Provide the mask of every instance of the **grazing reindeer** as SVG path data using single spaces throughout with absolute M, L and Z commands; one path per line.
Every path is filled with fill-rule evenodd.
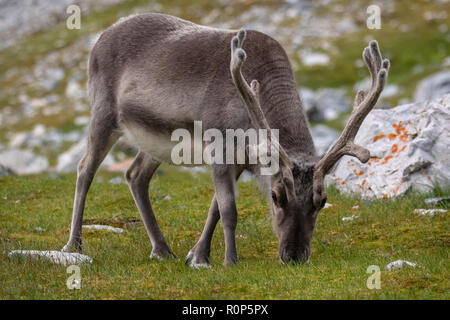
M 326 201 L 324 177 L 343 155 L 355 156 L 363 163 L 369 160 L 370 152 L 353 141 L 364 119 L 375 104 L 385 84 L 390 61 L 382 60 L 377 42 L 372 40 L 362 54 L 372 76 L 372 85 L 367 96 L 362 90 L 357 93 L 352 114 L 340 137 L 324 157 L 317 156 L 288 57 L 278 42 L 266 35 L 256 31 L 239 31 L 221 30 L 197 25 L 172 16 L 149 13 L 135 16 L 114 25 L 104 32 L 92 50 L 90 57 L 88 89 L 92 107 L 87 150 L 79 164 L 70 238 L 63 251 L 81 250 L 81 228 L 86 195 L 97 168 L 118 138 L 123 134 L 141 149 L 126 174 L 126 178 L 152 244 L 151 258 L 174 257 L 158 225 L 149 199 L 148 186 L 153 174 L 162 161 L 171 163 L 171 132 L 178 128 L 192 129 L 194 120 L 202 121 L 203 129 L 216 128 L 223 132 L 227 129 L 279 129 L 279 170 L 275 175 L 258 177 L 268 196 L 271 206 L 273 225 L 279 240 L 279 254 L 282 262 L 308 260 L 310 255 L 310 242 L 318 213 Z M 234 265 L 238 260 L 235 242 L 237 215 L 235 200 L 235 181 L 245 167 L 258 175 L 260 165 L 211 164 L 215 192 L 201 237 L 187 256 L 186 263 L 193 267 L 208 267 L 211 241 L 217 222 L 222 219 L 226 246 L 225 265 Z M 248 85 L 245 78 L 255 79 Z

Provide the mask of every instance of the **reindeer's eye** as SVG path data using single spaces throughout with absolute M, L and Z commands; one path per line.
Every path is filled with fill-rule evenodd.
M 320 208 L 321 207 L 322 209 L 325 205 L 327 200 L 327 197 L 326 197 L 322 200 Z
M 273 190 L 272 193 L 272 199 L 274 203 L 277 203 L 277 196 L 275 192 Z

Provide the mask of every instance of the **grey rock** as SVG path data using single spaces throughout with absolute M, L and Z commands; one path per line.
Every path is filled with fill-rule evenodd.
M 45 171 L 49 168 L 49 163 L 47 158 L 40 156 L 35 155 L 34 153 L 28 150 L 11 149 L 0 153 L 0 164 L 12 170 L 16 173 L 20 175 L 30 174 L 34 174 L 39 173 Z
M 414 96 L 414 101 L 419 102 L 435 99 L 441 97 L 445 94 L 450 93 L 450 70 L 436 73 L 422 80 L 417 86 Z
M 318 154 L 321 155 L 325 153 L 337 139 L 339 136 L 339 132 L 324 125 L 319 124 L 312 128 L 311 131 L 312 137 Z

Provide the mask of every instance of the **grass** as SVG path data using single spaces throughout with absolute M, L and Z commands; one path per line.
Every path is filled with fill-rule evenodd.
M 100 172 L 89 192 L 84 220 L 88 223 L 104 223 L 125 228 L 128 232 L 120 234 L 89 230 L 83 230 L 84 253 L 94 258 L 94 264 L 81 266 L 82 290 L 68 290 L 65 283 L 69 275 L 64 267 L 40 261 L 12 260 L 7 257 L 9 251 L 19 249 L 58 250 L 64 245 L 68 237 L 75 179 L 75 175 L 65 175 L 55 179 L 46 175 L 0 178 L 0 238 L 2 250 L 0 257 L 0 299 L 243 299 L 450 299 L 450 293 L 448 248 L 450 243 L 448 213 L 426 218 L 413 213 L 413 209 L 426 207 L 423 201 L 427 195 L 410 195 L 394 200 L 377 200 L 368 205 L 354 197 L 341 195 L 333 189 L 328 190 L 331 207 L 322 211 L 319 217 L 312 243 L 312 254 L 310 264 L 283 266 L 279 261 L 277 251 L 277 240 L 272 231 L 267 203 L 258 192 L 255 182 L 239 183 L 237 242 L 240 263 L 232 268 L 222 266 L 224 248 L 222 227 L 218 226 L 213 240 L 211 256 L 212 268 L 205 270 L 192 270 L 184 265 L 184 257 L 200 236 L 214 188 L 209 175 L 201 174 L 196 178 L 186 172 L 163 166 L 151 183 L 150 194 L 161 227 L 172 249 L 179 258 L 174 260 L 154 261 L 148 258 L 151 248 L 144 228 L 126 184 L 114 185 L 107 182 L 114 174 Z M 378 265 L 381 270 L 381 290 L 368 290 L 366 269 L 371 265 Z M 388 271 L 384 270 L 387 263 L 398 259 L 415 262 L 422 267 Z M 358 219 L 344 223 L 341 218 L 354 214 L 359 215 Z M 441 190 L 430 195 L 446 195 Z M 165 195 L 170 195 L 172 200 L 164 200 Z M 46 231 L 35 231 L 38 226 Z M 360 209 L 351 209 L 358 204 Z

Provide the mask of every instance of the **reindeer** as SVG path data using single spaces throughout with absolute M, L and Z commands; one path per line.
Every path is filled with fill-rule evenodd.
M 279 256 L 282 262 L 306 262 L 310 256 L 310 244 L 318 213 L 327 201 L 323 178 L 343 155 L 354 156 L 364 163 L 370 159 L 369 151 L 353 142 L 364 119 L 374 106 L 385 85 L 390 63 L 387 59 L 382 60 L 377 41 L 371 41 L 362 54 L 371 74 L 372 82 L 368 95 L 361 91 L 356 94 L 352 113 L 341 135 L 324 156 L 317 155 L 289 60 L 284 50 L 276 40 L 258 31 L 222 30 L 198 25 L 169 15 L 149 13 L 135 16 L 119 22 L 104 31 L 89 55 L 88 92 L 92 109 L 86 153 L 79 163 L 70 237 L 63 251 L 81 251 L 82 219 L 87 192 L 99 165 L 119 137 L 124 135 L 140 150 L 125 175 L 135 202 L 142 218 L 152 246 L 150 258 L 160 259 L 174 257 L 158 225 L 149 197 L 148 187 L 153 174 L 162 162 L 171 163 L 170 153 L 173 143 L 170 138 L 172 131 L 178 128 L 192 129 L 193 121 L 202 121 L 203 129 L 216 128 L 222 131 L 229 129 L 279 129 L 279 169 L 276 174 L 264 176 L 258 174 L 260 165 L 210 164 L 215 191 L 201 237 L 186 257 L 186 264 L 194 268 L 209 267 L 210 246 L 216 224 L 221 219 L 226 246 L 224 264 L 233 265 L 238 262 L 235 235 L 238 215 L 235 202 L 235 181 L 245 168 L 256 175 L 271 206 L 272 223 L 279 242 Z M 254 79 L 249 86 L 245 78 Z

